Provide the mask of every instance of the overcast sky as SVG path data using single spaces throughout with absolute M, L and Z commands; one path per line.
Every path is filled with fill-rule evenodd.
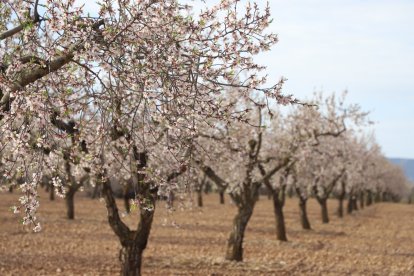
M 274 20 L 270 27 L 279 37 L 279 42 L 271 51 L 257 58 L 259 62 L 268 66 L 268 74 L 276 80 L 283 76 L 288 79 L 284 88 L 285 94 L 293 94 L 299 98 L 310 98 L 313 92 L 322 90 L 326 93 L 348 91 L 348 102 L 358 103 L 366 110 L 371 111 L 371 119 L 376 122 L 375 131 L 379 143 L 387 157 L 414 158 L 414 1 L 410 0 L 285 0 L 271 0 L 270 5 Z M 78 0 L 78 2 L 86 2 L 89 11 L 97 11 L 92 1 Z M 201 0 L 189 1 L 198 8 Z M 207 4 L 218 2 L 206 0 Z M 262 5 L 267 1 L 257 0 Z
M 274 21 L 271 28 L 279 35 L 279 43 L 268 53 L 259 59 L 269 66 L 269 73 L 276 76 L 283 75 L 288 79 L 284 90 L 298 97 L 309 97 L 314 90 L 322 90 L 326 92 L 340 92 L 347 89 L 349 93 L 349 101 L 359 103 L 363 108 L 372 112 L 371 117 L 377 124 L 375 128 L 377 139 L 388 157 L 414 158 L 414 1 L 390 0 L 386 1 L 374 0 L 315 0 L 311 1 L 297 0 L 271 0 L 271 9 Z

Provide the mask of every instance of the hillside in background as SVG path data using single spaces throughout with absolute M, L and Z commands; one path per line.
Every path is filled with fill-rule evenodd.
M 395 164 L 399 165 L 403 168 L 408 179 L 414 182 L 414 159 L 410 159 L 394 158 L 389 158 L 390 161 Z

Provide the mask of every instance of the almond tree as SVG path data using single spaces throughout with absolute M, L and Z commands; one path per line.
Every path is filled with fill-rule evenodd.
M 325 98 L 321 93 L 315 95 L 313 100 L 308 105 L 300 106 L 296 106 L 287 117 L 280 120 L 273 120 L 270 130 L 268 131 L 269 136 L 264 139 L 266 147 L 265 154 L 259 166 L 263 176 L 266 172 L 265 163 L 276 160 L 283 162 L 287 165 L 279 177 L 278 181 L 270 181 L 265 183 L 272 196 L 276 222 L 276 231 L 277 239 L 283 241 L 287 241 L 283 211 L 285 199 L 285 192 L 288 185 L 288 181 L 289 175 L 298 193 L 300 200 L 301 221 L 304 228 L 309 230 L 310 226 L 306 213 L 306 204 L 308 188 L 297 186 L 298 181 L 310 181 L 305 185 L 314 191 L 321 177 L 316 173 L 320 168 L 320 148 L 325 146 L 325 142 L 341 136 L 347 131 L 347 124 L 350 120 L 356 123 L 365 116 L 356 105 L 344 105 L 345 94 L 338 98 L 334 95 Z M 332 188 L 328 188 L 329 192 L 324 194 L 322 198 L 318 196 L 318 201 L 322 206 L 322 210 L 326 210 L 326 199 L 334 185 L 333 183 Z M 298 169 L 303 171 L 299 173 L 307 179 L 298 179 Z M 306 170 L 313 175 L 306 177 Z M 297 165 L 294 163 L 301 163 Z
M 409 183 L 406 177 L 402 168 L 396 165 L 391 163 L 387 158 L 381 154 L 374 157 L 373 160 L 376 163 L 372 167 L 371 175 L 368 175 L 366 182 L 371 184 L 371 187 L 374 186 L 374 193 L 379 197 L 380 201 L 390 201 L 397 202 L 401 200 L 404 196 L 409 194 Z
M 294 188 L 297 196 L 299 200 L 300 220 L 302 228 L 306 230 L 311 230 L 311 225 L 307 213 L 307 201 L 311 194 L 310 188 L 312 185 L 308 184 L 315 180 L 312 178 L 312 171 L 315 169 L 311 162 L 307 162 L 309 157 L 307 153 L 303 153 L 302 158 L 297 161 L 294 165 L 292 171 L 292 185 Z
M 199 156 L 196 161 L 200 169 L 218 186 L 227 190 L 230 197 L 237 208 L 236 216 L 234 217 L 232 230 L 227 243 L 226 259 L 234 261 L 243 261 L 243 240 L 246 227 L 251 217 L 259 195 L 258 192 L 261 185 L 269 180 L 272 175 L 285 166 L 287 161 L 273 164 L 270 170 L 262 177 L 257 171 L 257 167 L 259 163 L 259 156 L 262 149 L 263 130 L 262 111 L 258 108 L 249 108 L 249 103 L 246 104 L 238 107 L 243 109 L 248 108 L 251 110 L 249 116 L 244 117 L 245 122 L 235 123 L 228 125 L 218 126 L 208 129 L 209 133 L 200 133 L 199 138 L 197 142 L 199 146 L 198 152 L 200 152 Z M 251 125 L 246 124 L 248 121 Z
M 341 183 L 341 189 L 339 197 L 339 205 L 338 214 L 341 218 L 343 215 L 343 206 L 342 206 L 345 193 L 348 194 L 348 199 L 347 212 L 351 214 L 353 210 L 358 210 L 357 204 L 358 196 L 363 194 L 366 187 L 367 176 L 371 166 L 373 165 L 372 160 L 372 156 L 376 156 L 378 148 L 374 146 L 370 148 L 369 141 L 362 137 L 359 140 L 358 137 L 351 137 L 346 141 L 346 145 L 344 145 L 347 149 L 346 156 L 347 154 L 347 169 L 346 176 Z
M 199 207 L 203 207 L 203 194 L 202 196 L 203 190 L 208 181 L 207 177 L 205 173 L 203 173 L 201 177 L 199 175 L 195 181 L 195 189 L 197 196 L 197 206 Z
M 280 171 L 276 176 L 279 180 L 277 185 L 272 185 L 268 179 L 265 180 L 264 183 L 267 188 L 272 196 L 274 210 L 276 222 L 276 235 L 278 240 L 283 241 L 287 241 L 286 230 L 283 209 L 285 203 L 286 193 L 286 189 L 288 185 L 288 181 L 291 169 L 291 165 L 294 165 L 291 162 L 289 167 L 288 164 L 282 169 Z M 266 171 L 263 165 L 259 164 L 260 172 L 261 170 L 262 175 L 266 176 Z M 288 158 L 284 160 L 289 160 Z
M 351 214 L 354 210 L 358 210 L 358 201 L 359 199 L 361 209 L 365 206 L 365 202 L 367 206 L 372 205 L 373 193 L 377 190 L 378 186 L 373 183 L 376 183 L 385 177 L 386 168 L 382 164 L 388 164 L 388 161 L 383 162 L 384 159 L 379 146 L 375 141 L 375 137 L 371 134 L 369 135 L 363 135 L 359 137 L 354 136 L 347 139 L 347 146 L 348 164 L 346 181 L 342 185 L 346 189 L 342 192 L 348 193 L 348 201 L 347 212 Z
M 339 97 L 333 95 L 324 99 L 321 94 L 316 97 L 317 101 L 321 107 L 320 111 L 322 115 L 320 122 L 320 130 L 315 133 L 321 133 L 323 134 L 315 137 L 316 142 L 312 148 L 312 162 L 317 168 L 313 173 L 312 189 L 313 193 L 321 207 L 322 223 L 328 223 L 329 219 L 327 207 L 327 200 L 331 194 L 338 182 L 343 178 L 346 171 L 346 167 L 347 161 L 345 153 L 347 150 L 342 141 L 347 134 L 352 135 L 353 132 L 361 127 L 366 125 L 368 113 L 362 112 L 359 106 L 355 104 L 345 104 L 345 100 L 346 92 Z
M 190 7 L 171 0 L 146 0 L 138 2 L 102 0 L 96 16 L 90 16 L 83 10 L 83 6 L 72 0 L 46 1 L 26 1 L 4 0 L 0 7 L 0 113 L 2 149 L 8 156 L 2 157 L 7 176 L 15 171 L 24 172 L 25 183 L 21 185 L 24 196 L 19 208 L 24 211 L 24 224 L 34 223 L 37 232 L 41 226 L 36 222 L 37 186 L 42 176 L 45 149 L 60 152 L 60 148 L 49 147 L 48 143 L 57 144 L 60 139 L 70 140 L 72 135 L 66 126 L 79 131 L 74 138 L 74 144 L 83 145 L 89 150 L 83 159 L 76 162 L 89 164 L 90 173 L 96 184 L 101 185 L 107 208 L 109 224 L 122 243 L 123 275 L 140 275 L 142 253 L 146 246 L 152 222 L 157 191 L 168 185 L 171 179 L 184 170 L 185 162 L 191 155 L 188 151 L 199 125 L 209 118 L 231 122 L 236 117 L 220 99 L 225 87 L 236 87 L 240 98 L 253 100 L 252 93 L 258 93 L 284 104 L 295 101 L 290 97 L 283 97 L 280 92 L 282 81 L 265 89 L 266 77 L 259 77 L 258 72 L 264 68 L 253 61 L 253 56 L 270 48 L 277 40 L 275 35 L 264 33 L 271 20 L 269 7 L 262 13 L 257 5 L 248 3 L 241 16 L 239 0 L 224 0 L 195 14 Z M 118 166 L 125 168 L 123 177 L 132 178 L 140 205 L 140 221 L 136 230 L 129 229 L 120 218 L 109 183 L 109 174 Z M 164 155 L 176 160 L 178 171 L 153 170 L 149 164 Z M 257 138 L 250 146 L 252 154 L 251 168 L 260 144 Z M 53 124 L 55 116 L 66 124 L 60 125 Z M 35 146 L 27 141 L 36 140 Z M 33 137 L 36 132 L 40 137 Z
M 304 229 L 310 229 L 310 224 L 307 217 L 306 206 L 308 195 L 308 187 L 306 170 L 312 169 L 312 163 L 307 161 L 312 148 L 318 144 L 318 137 L 329 135 L 337 135 L 335 130 L 331 133 L 326 129 L 322 130 L 320 127 L 322 118 L 322 115 L 315 106 L 309 105 L 299 106 L 292 110 L 288 116 L 272 121 L 272 126 L 269 131 L 270 135 L 266 140 L 266 154 L 259 166 L 262 175 L 266 172 L 265 167 L 265 163 L 270 160 L 286 160 L 288 165 L 282 170 L 279 176 L 279 181 L 274 181 L 265 183 L 272 197 L 276 224 L 276 235 L 278 240 L 283 241 L 287 241 L 286 230 L 283 211 L 285 201 L 286 191 L 288 185 L 295 190 L 299 198 L 300 216 L 302 225 Z M 292 180 L 288 184 L 288 178 Z
M 273 167 L 278 164 L 284 164 L 274 176 L 272 182 L 272 178 L 265 179 L 264 184 L 272 198 L 276 224 L 276 236 L 278 240 L 287 241 L 283 209 L 285 203 L 286 191 L 292 168 L 296 160 L 296 154 L 298 150 L 302 145 L 299 136 L 294 136 L 288 126 L 287 118 L 280 115 L 278 116 L 273 116 L 271 124 L 264 136 L 264 150 L 259 161 L 258 167 L 263 177 L 267 175 L 269 168 Z
M 331 160 L 332 156 L 325 156 L 321 155 L 323 156 L 319 156 L 318 160 L 323 160 L 324 162 L 319 163 L 319 171 L 314 176 L 313 191 L 314 195 L 318 202 L 321 207 L 321 215 L 323 223 L 329 223 L 329 218 L 327 204 L 327 200 L 331 194 L 332 190 L 344 174 L 346 168 L 331 168 L 327 173 L 323 166 L 329 166 L 333 164 L 328 160 Z M 339 166 L 341 161 L 337 161 Z

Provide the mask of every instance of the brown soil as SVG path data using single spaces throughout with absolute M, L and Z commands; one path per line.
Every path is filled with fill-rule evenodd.
M 312 198 L 308 204 L 310 220 L 314 229 L 310 231 L 302 230 L 299 223 L 297 199 L 288 199 L 285 212 L 289 242 L 277 242 L 275 236 L 275 223 L 271 202 L 263 197 L 258 203 L 247 229 L 244 246 L 245 250 L 245 261 L 241 263 L 226 262 L 223 258 L 235 208 L 227 200 L 226 205 L 218 205 L 218 195 L 214 194 L 204 197 L 205 207 L 181 208 L 172 213 L 165 211 L 164 202 L 159 203 L 149 243 L 144 256 L 143 275 L 154 275 L 414 275 L 414 205 L 383 203 L 372 206 L 342 219 L 336 218 L 334 213 L 337 203 L 334 199 L 329 204 L 331 223 L 324 225 L 320 222 L 319 207 Z M 12 194 L 1 193 L 0 198 L 0 275 L 119 275 L 118 253 L 120 247 L 117 239 L 106 222 L 106 210 L 102 202 L 81 196 L 76 197 L 75 208 L 76 218 L 73 222 L 66 219 L 64 202 L 60 199 L 50 202 L 46 194 L 42 194 L 39 216 L 43 226 L 42 233 L 33 233 L 18 224 L 18 218 L 7 209 L 17 203 L 18 193 Z M 124 218 L 129 225 L 136 225 L 136 218 L 133 214 Z

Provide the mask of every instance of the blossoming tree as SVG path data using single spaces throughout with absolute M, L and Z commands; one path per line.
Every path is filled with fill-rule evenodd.
M 285 104 L 296 100 L 280 94 L 282 81 L 265 88 L 266 78 L 257 73 L 264 68 L 253 61 L 253 56 L 270 48 L 277 40 L 276 35 L 264 31 L 271 21 L 269 7 L 262 12 L 257 5 L 249 3 L 242 9 L 238 0 L 223 0 L 213 7 L 206 6 L 197 14 L 188 6 L 172 0 L 114 1 L 100 0 L 98 13 L 93 16 L 84 11 L 84 6 L 72 0 L 44 1 L 40 0 L 30 1 L 4 0 L 0 5 L 0 132 L 3 171 L 6 176 L 18 172 L 24 174 L 25 183 L 20 186 L 24 195 L 18 208 L 24 212 L 24 224 L 33 223 L 37 232 L 41 228 L 36 220 L 37 188 L 46 164 L 45 156 L 62 156 L 66 167 L 66 179 L 78 182 L 86 172 L 94 184 L 102 185 L 110 226 L 121 241 L 122 269 L 124 275 L 140 275 L 141 255 L 147 243 L 155 207 L 155 195 L 183 172 L 192 154 L 190 149 L 199 124 L 210 118 L 229 122 L 237 117 L 229 113 L 229 106 L 219 99 L 225 87 L 236 87 L 240 98 L 254 100 L 251 93 L 257 93 Z M 122 223 L 109 183 L 109 174 L 115 171 L 124 178 L 132 178 L 140 213 L 140 221 L 135 231 Z M 173 170 L 156 168 L 150 163 L 164 156 L 176 163 Z M 62 151 L 62 140 L 70 142 L 67 152 Z M 249 146 L 253 153 L 261 147 L 257 144 Z

